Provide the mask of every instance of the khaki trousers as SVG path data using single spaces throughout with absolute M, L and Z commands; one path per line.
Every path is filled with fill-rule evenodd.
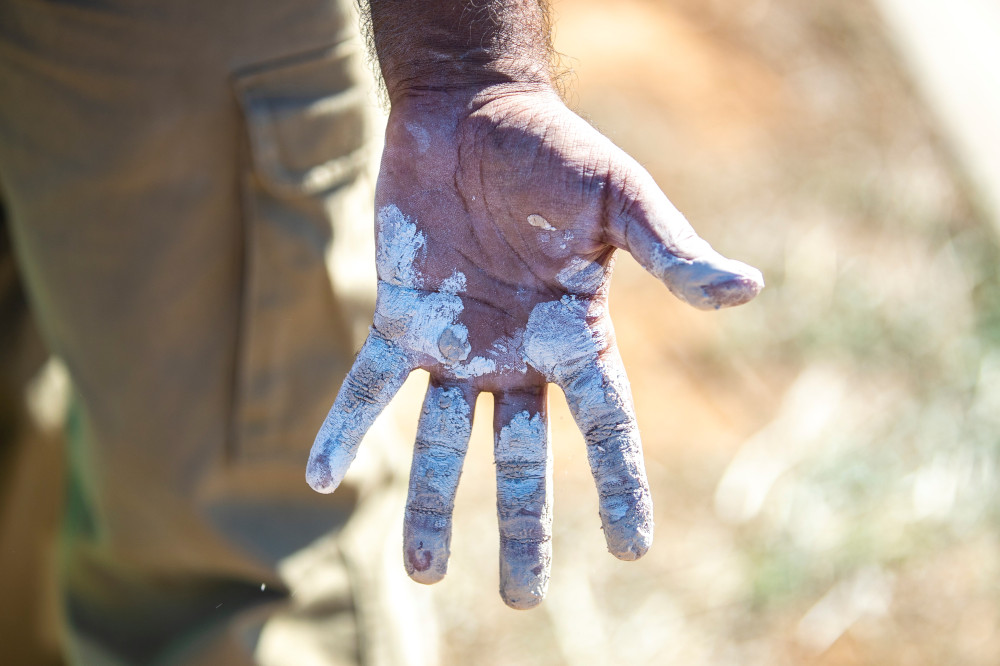
M 59 609 L 67 627 L 66 657 L 70 662 L 101 664 L 277 664 L 404 663 L 370 583 L 379 579 L 351 543 L 379 544 L 379 520 L 356 524 L 393 482 L 385 472 L 359 476 L 331 497 L 314 494 L 302 480 L 307 452 L 370 319 L 374 281 L 370 258 L 374 100 L 349 0 L 110 0 L 99 2 L 3 1 L 0 5 L 0 188 L 20 279 L 48 349 L 67 367 L 74 394 L 66 428 L 68 484 L 59 551 Z

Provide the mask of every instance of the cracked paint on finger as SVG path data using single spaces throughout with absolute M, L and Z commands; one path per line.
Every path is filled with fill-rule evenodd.
M 597 359 L 571 378 L 562 378 L 560 382 L 572 414 L 587 443 L 587 456 L 599 497 L 599 512 L 609 551 L 621 560 L 634 560 L 642 556 L 651 545 L 653 533 L 652 505 L 645 473 L 640 437 L 626 375 L 617 351 Z
M 526 362 L 562 388 L 574 418 L 588 445 L 588 458 L 598 491 L 602 524 L 609 550 L 620 559 L 636 559 L 646 552 L 651 542 L 653 529 L 652 508 L 645 474 L 640 441 L 627 378 L 616 350 L 610 348 L 607 333 L 587 325 L 588 301 L 565 295 L 561 300 L 537 304 L 531 312 L 525 334 L 524 357 Z
M 759 270 L 742 262 L 730 259 L 715 251 L 707 242 L 692 234 L 681 246 L 669 245 L 655 236 L 651 230 L 632 226 L 629 239 L 629 250 L 644 268 L 667 285 L 673 294 L 694 307 L 707 310 L 740 305 L 754 298 L 764 287 L 763 276 Z
M 416 443 L 414 449 L 404 521 L 404 567 L 411 578 L 420 583 L 431 584 L 440 581 L 447 573 L 455 496 L 472 427 L 470 406 L 461 389 L 455 386 L 445 387 L 429 385 L 418 426 Z
M 318 492 L 331 493 L 339 486 L 356 455 L 362 439 L 377 417 L 403 384 L 412 367 L 405 353 L 394 344 L 373 331 L 361 349 L 314 441 L 307 466 L 306 477 L 310 486 Z
M 500 533 L 500 593 L 506 604 L 517 609 L 531 608 L 543 600 L 548 586 L 551 562 L 551 548 L 552 506 L 550 489 L 552 476 L 551 453 L 548 445 L 548 425 L 542 413 L 518 412 L 497 434 L 494 451 L 497 477 L 497 502 Z

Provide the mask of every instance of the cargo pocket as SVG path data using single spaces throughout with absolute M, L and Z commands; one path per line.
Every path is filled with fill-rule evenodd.
M 358 261 L 371 263 L 363 248 L 343 248 L 371 235 L 372 104 L 368 95 L 368 77 L 358 43 L 352 40 L 328 49 L 242 71 L 235 77 L 235 91 L 245 119 L 247 159 L 242 179 L 245 232 L 245 255 L 241 329 L 234 403 L 232 453 L 235 462 L 304 465 L 310 445 L 353 358 L 359 322 L 370 322 L 371 304 L 357 270 L 330 269 L 338 247 L 342 256 L 360 255 Z

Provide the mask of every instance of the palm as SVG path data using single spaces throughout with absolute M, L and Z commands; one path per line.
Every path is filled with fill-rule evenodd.
M 501 538 L 501 593 L 509 605 L 528 608 L 542 600 L 548 580 L 551 524 L 545 388 L 548 381 L 560 385 L 585 437 L 599 495 L 602 521 L 610 551 L 622 559 L 636 559 L 648 549 L 652 535 L 652 513 L 630 394 L 607 314 L 607 290 L 614 248 L 624 247 L 682 298 L 701 308 L 734 305 L 754 297 L 762 283 L 754 269 L 722 257 L 700 240 L 640 167 L 547 92 L 508 91 L 480 103 L 444 106 L 415 103 L 391 116 L 376 199 L 377 221 L 378 298 L 372 331 L 315 442 L 307 475 L 315 489 L 330 493 L 342 479 L 364 432 L 413 368 L 426 368 L 432 375 L 417 435 L 406 515 L 405 564 L 412 577 L 425 583 L 439 580 L 446 571 L 455 490 L 469 436 L 475 395 L 485 390 L 494 393 L 498 495 Z

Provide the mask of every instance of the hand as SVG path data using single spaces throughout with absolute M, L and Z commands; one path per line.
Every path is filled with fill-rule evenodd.
M 378 292 L 373 327 L 312 447 L 306 479 L 319 492 L 332 492 L 341 481 L 367 429 L 414 368 L 426 369 L 431 376 L 417 433 L 405 517 L 404 564 L 414 580 L 433 584 L 446 574 L 455 493 L 471 430 L 474 402 L 479 391 L 493 392 L 502 596 L 509 606 L 526 609 L 542 601 L 547 586 L 551 554 L 551 467 L 546 409 L 546 383 L 558 383 L 586 440 L 589 460 L 598 490 L 601 519 L 609 550 L 624 561 L 639 558 L 650 546 L 653 531 L 652 508 L 630 392 L 608 313 L 608 292 L 615 249 L 625 249 L 681 299 L 703 310 L 739 304 L 752 299 L 764 285 L 758 270 L 723 257 L 698 237 L 642 167 L 566 107 L 546 86 L 502 84 L 464 92 L 414 94 L 393 104 L 376 196 Z

